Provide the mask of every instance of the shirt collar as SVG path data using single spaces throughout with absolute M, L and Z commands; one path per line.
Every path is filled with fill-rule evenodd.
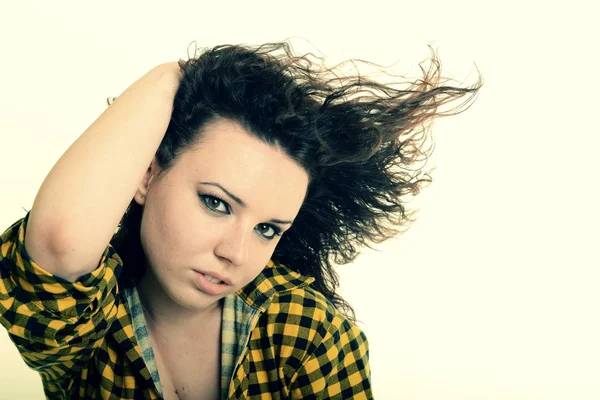
M 262 312 L 266 310 L 274 297 L 284 292 L 309 285 L 314 282 L 315 278 L 311 277 L 306 277 L 290 269 L 283 264 L 279 264 L 269 260 L 266 266 L 260 274 L 251 282 L 236 293 L 246 302 L 246 303 Z

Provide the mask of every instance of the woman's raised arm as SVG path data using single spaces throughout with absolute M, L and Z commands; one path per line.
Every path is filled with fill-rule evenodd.
M 30 212 L 25 240 L 27 251 L 33 260 L 49 272 L 72 282 L 95 269 L 128 206 L 162 139 L 169 124 L 173 106 L 173 100 L 180 81 L 180 73 L 177 61 L 158 65 L 131 85 L 65 152 L 51 170 L 41 185 Z

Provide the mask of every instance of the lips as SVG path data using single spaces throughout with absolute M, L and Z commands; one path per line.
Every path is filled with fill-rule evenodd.
M 208 278 L 208 273 L 204 273 L 199 271 L 193 270 L 194 280 L 196 287 L 202 292 L 208 295 L 213 296 L 218 296 L 222 295 L 228 291 L 230 285 L 224 282 L 217 283 L 213 282 L 213 278 Z
M 232 285 L 232 284 L 231 280 L 217 273 L 209 271 L 203 270 L 194 269 L 194 271 L 195 271 L 202 274 L 208 275 L 214 278 L 219 280 L 223 283 L 228 285 Z

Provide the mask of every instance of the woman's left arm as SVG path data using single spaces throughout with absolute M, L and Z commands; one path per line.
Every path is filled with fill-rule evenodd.
M 321 326 L 324 332 L 319 343 L 315 345 L 300 367 L 289 376 L 291 382 L 290 393 L 292 399 L 373 399 L 370 370 L 368 341 L 365 335 L 359 328 L 340 316 L 336 316 L 331 320 L 325 320 Z

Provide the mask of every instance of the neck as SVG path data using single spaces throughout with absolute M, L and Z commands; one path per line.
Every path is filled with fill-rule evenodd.
M 187 329 L 204 325 L 209 321 L 216 317 L 220 318 L 222 309 L 222 300 L 221 300 L 206 308 L 200 310 L 196 309 L 188 309 L 178 304 L 170 298 L 156 279 L 153 273 L 148 268 L 143 277 L 137 285 L 137 289 L 140 297 L 140 301 L 148 324 L 157 327 L 172 329 L 176 329 L 180 332 L 185 332 Z

